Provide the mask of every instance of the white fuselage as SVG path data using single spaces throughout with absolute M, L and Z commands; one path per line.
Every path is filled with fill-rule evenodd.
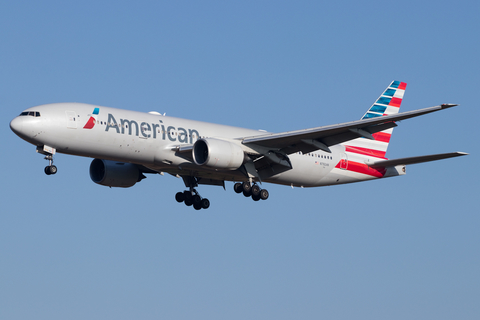
M 236 143 L 243 148 L 246 154 L 255 155 L 258 150 L 241 144 L 242 138 L 264 135 L 265 131 L 260 131 L 165 116 L 157 113 L 146 113 L 78 103 L 58 103 L 34 107 L 24 111 L 39 112 L 40 116 L 20 116 L 12 120 L 11 125 L 13 131 L 23 139 L 39 147 L 48 146 L 60 153 L 138 164 L 158 172 L 166 172 L 176 175 L 188 175 L 228 181 L 245 181 L 245 175 L 239 170 L 221 170 L 197 165 L 187 157 L 183 157 L 177 152 L 180 147 L 193 144 L 198 138 L 217 138 Z M 362 155 L 346 154 L 344 145 L 335 145 L 330 148 L 332 152 L 317 151 L 306 154 L 298 153 L 288 155 L 293 169 L 283 170 L 266 175 L 259 172 L 259 180 L 267 182 L 294 186 L 309 187 L 347 183 L 377 178 L 377 176 L 347 170 L 350 162 L 363 164 L 370 158 Z M 396 171 L 382 176 L 388 176 L 402 174 Z M 85 128 L 89 122 L 91 128 Z

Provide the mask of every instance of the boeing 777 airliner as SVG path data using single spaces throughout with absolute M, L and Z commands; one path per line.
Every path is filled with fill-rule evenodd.
M 456 105 L 447 104 L 411 111 L 398 113 L 406 87 L 405 82 L 393 81 L 359 121 L 279 133 L 273 133 L 170 117 L 154 112 L 145 113 L 79 103 L 60 103 L 43 105 L 27 109 L 11 121 L 10 127 L 19 137 L 36 146 L 37 152 L 43 154 L 50 164 L 44 169 L 47 175 L 56 174 L 57 168 L 53 163 L 53 156 L 56 152 L 93 158 L 90 167 L 90 178 L 97 184 L 112 187 L 130 187 L 145 178 L 144 174 L 165 172 L 183 179 L 187 190 L 176 194 L 175 199 L 199 210 L 210 206 L 209 200 L 200 196 L 195 188 L 202 184 L 224 186 L 226 181 L 234 181 L 234 191 L 256 200 L 266 200 L 270 194 L 258 184 L 263 182 L 287 185 L 294 187 L 312 187 L 342 184 L 403 175 L 407 165 L 466 155 L 463 151 L 389 160 L 385 156 L 392 132 L 398 121 L 449 108 Z

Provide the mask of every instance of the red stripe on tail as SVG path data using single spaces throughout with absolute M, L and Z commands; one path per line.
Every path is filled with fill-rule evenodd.
M 389 106 L 397 107 L 399 108 L 402 102 L 402 99 L 400 98 L 392 97 L 391 102 L 390 100 Z
M 391 134 L 389 133 L 380 132 L 372 134 L 372 135 L 376 141 L 384 142 L 389 143 L 391 136 Z
M 358 147 L 346 146 L 345 151 L 347 152 L 365 155 L 386 159 L 385 156 L 386 152 L 384 151 L 377 150 L 366 148 Z
M 383 168 L 373 168 L 368 166 L 368 165 L 356 162 L 350 161 L 348 161 L 347 168 L 346 170 L 372 176 L 379 178 L 382 178 L 385 174 L 387 169 Z M 339 170 L 341 166 L 339 161 L 335 168 L 339 168 Z

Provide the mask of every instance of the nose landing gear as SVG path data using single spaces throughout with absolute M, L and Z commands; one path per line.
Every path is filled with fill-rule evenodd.
M 46 155 L 46 156 L 44 159 L 49 161 L 49 165 L 45 167 L 44 172 L 48 175 L 56 174 L 57 172 L 57 168 L 54 164 L 53 166 L 53 155 L 49 154 L 50 155 Z
M 41 146 L 37 146 L 36 151 L 36 152 L 46 156 L 45 157 L 44 159 L 49 161 L 49 165 L 45 167 L 44 172 L 48 175 L 56 174 L 57 172 L 57 168 L 53 163 L 53 156 L 56 152 L 56 149 L 52 147 L 45 145 Z

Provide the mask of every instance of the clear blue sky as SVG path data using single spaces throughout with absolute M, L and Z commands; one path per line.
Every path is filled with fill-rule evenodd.
M 480 312 L 480 239 L 479 110 L 480 4 L 474 1 L 171 1 L 8 1 L 0 3 L 0 103 L 2 144 L 0 198 L 0 319 L 429 319 L 478 319 Z M 456 108 L 401 122 L 394 132 L 387 156 L 392 158 L 455 151 L 469 152 L 470 156 L 407 167 L 407 176 L 344 186 L 303 189 L 264 184 L 271 194 L 269 200 L 257 203 L 234 193 L 230 182 L 225 190 L 205 185 L 198 190 L 212 201 L 211 209 L 198 212 L 176 203 L 173 195 L 184 188 L 182 181 L 170 176 L 151 176 L 130 189 L 111 189 L 93 184 L 88 175 L 90 159 L 57 154 L 58 175 L 46 176 L 42 170 L 47 163 L 31 146 L 10 132 L 9 121 L 27 107 L 54 102 L 80 102 L 143 111 L 158 111 L 169 115 L 278 132 L 357 120 L 393 79 L 408 83 L 402 110 L 407 111 L 445 103 L 460 103 Z

